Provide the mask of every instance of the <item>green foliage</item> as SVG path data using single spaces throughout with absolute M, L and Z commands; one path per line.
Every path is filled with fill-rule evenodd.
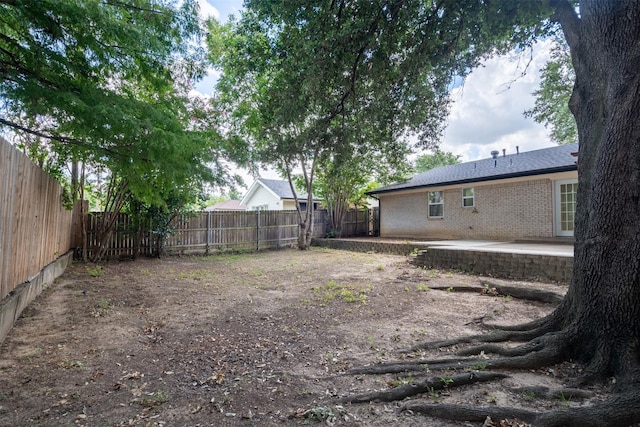
M 417 291 L 425 292 L 429 291 L 429 288 L 427 284 L 418 284 L 416 287 Z
M 215 115 L 210 102 L 187 97 L 192 84 L 203 75 L 206 63 L 204 53 L 197 43 L 201 35 L 195 0 L 186 0 L 179 6 L 168 0 L 139 0 L 135 2 L 75 1 L 41 0 L 43 1 L 0 2 L 0 93 L 3 103 L 0 112 L 0 124 L 16 133 L 33 158 L 61 174 L 61 166 L 71 161 L 81 161 L 93 168 L 104 168 L 125 181 L 131 194 L 144 202 L 162 205 L 161 190 L 166 187 L 191 185 L 195 182 L 223 183 L 230 179 L 224 159 L 237 157 L 241 160 L 246 151 L 221 138 L 209 119 Z
M 435 146 L 441 135 L 449 104 L 448 93 L 453 76 L 464 76 L 486 56 L 518 46 L 526 46 L 547 27 L 536 25 L 541 17 L 550 15 L 542 3 L 505 0 L 491 3 L 462 1 L 436 5 L 424 2 L 396 2 L 360 0 L 343 2 L 247 0 L 242 18 L 225 26 L 211 20 L 207 39 L 211 62 L 222 71 L 216 101 L 219 109 L 230 114 L 226 137 L 246 140 L 251 146 L 251 158 L 273 165 L 286 177 L 299 169 L 311 201 L 316 173 L 321 181 L 326 200 L 337 212 L 375 173 L 381 177 L 402 176 L 406 157 L 413 144 L 427 149 Z M 301 234 L 309 230 L 309 216 L 301 216 Z M 333 228 L 339 230 L 340 212 L 335 215 Z
M 536 122 L 544 124 L 549 130 L 549 137 L 558 144 L 565 144 L 577 142 L 578 138 L 577 126 L 575 120 L 569 108 L 569 101 L 572 93 L 575 80 L 575 72 L 572 64 L 568 47 L 564 41 L 560 41 L 551 51 L 551 59 L 541 71 L 541 79 L 540 88 L 534 92 L 536 99 L 534 107 L 524 113 L 525 117 L 533 117 Z
M 437 167 L 451 165 L 455 164 L 460 163 L 460 156 L 449 152 L 437 151 L 432 154 L 425 154 L 420 156 L 416 158 L 414 165 L 414 172 L 417 173 L 425 172 L 429 170 Z
M 86 269 L 87 273 L 92 277 L 99 277 L 103 275 L 104 273 L 104 269 L 103 267 L 99 265 L 95 265 L 94 267 L 88 267 L 87 265 Z
M 328 425 L 332 425 L 341 419 L 348 419 L 346 410 L 343 406 L 337 405 L 335 406 L 317 406 L 305 411 L 301 412 L 301 415 L 305 420 L 303 424 L 309 424 L 310 421 L 321 422 L 325 423 Z

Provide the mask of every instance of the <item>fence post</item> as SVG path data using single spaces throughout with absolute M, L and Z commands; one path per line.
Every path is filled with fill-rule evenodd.
M 209 255 L 210 251 L 210 247 L 211 221 L 211 211 L 207 211 L 207 218 L 206 239 L 205 255 Z
M 257 218 L 256 237 L 256 250 L 260 251 L 260 209 L 257 209 L 256 214 L 257 212 Z

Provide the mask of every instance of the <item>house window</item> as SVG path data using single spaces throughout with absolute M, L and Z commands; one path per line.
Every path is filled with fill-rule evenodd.
M 462 206 L 465 207 L 475 207 L 474 188 L 463 188 L 462 191 Z
M 437 191 L 433 192 L 429 192 L 428 201 L 428 218 L 439 218 L 443 217 L 443 208 L 444 204 L 443 191 Z

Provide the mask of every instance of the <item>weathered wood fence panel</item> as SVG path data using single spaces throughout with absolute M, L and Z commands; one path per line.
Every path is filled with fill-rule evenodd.
M 28 158 L 0 136 L 0 300 L 7 296 L 16 286 L 27 281 L 39 273 L 41 269 L 69 250 L 71 246 L 72 230 L 72 211 L 66 210 L 62 205 L 62 188 L 56 181 Z
M 364 236 L 370 235 L 370 219 L 371 211 L 368 209 L 361 209 L 355 210 L 348 210 L 343 221 L 341 237 Z
M 234 211 L 230 212 L 197 212 L 176 217 L 170 224 L 172 230 L 164 245 L 164 251 L 168 254 L 212 253 L 216 252 L 254 250 L 293 246 L 297 244 L 299 230 L 297 213 L 293 211 Z M 120 214 L 117 219 L 115 228 L 104 257 L 109 259 L 130 257 L 134 255 L 136 240 L 128 214 Z M 99 227 L 105 213 L 90 213 L 87 223 L 87 245 L 89 259 L 93 256 L 99 240 Z M 139 254 L 144 256 L 155 254 L 157 247 L 157 237 L 152 230 L 144 230 L 140 240 Z M 315 212 L 313 237 L 321 237 L 325 234 L 326 211 L 321 210 Z

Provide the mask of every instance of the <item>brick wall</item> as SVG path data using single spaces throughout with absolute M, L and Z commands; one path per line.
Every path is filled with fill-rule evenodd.
M 473 187 L 475 192 L 475 207 L 462 207 L 462 186 L 444 188 L 444 218 L 428 218 L 428 191 L 399 194 L 380 194 L 381 211 L 380 228 L 381 237 L 444 239 L 509 239 L 531 237 L 553 237 L 553 181 L 549 179 L 537 179 L 533 180 L 496 184 L 468 185 Z

